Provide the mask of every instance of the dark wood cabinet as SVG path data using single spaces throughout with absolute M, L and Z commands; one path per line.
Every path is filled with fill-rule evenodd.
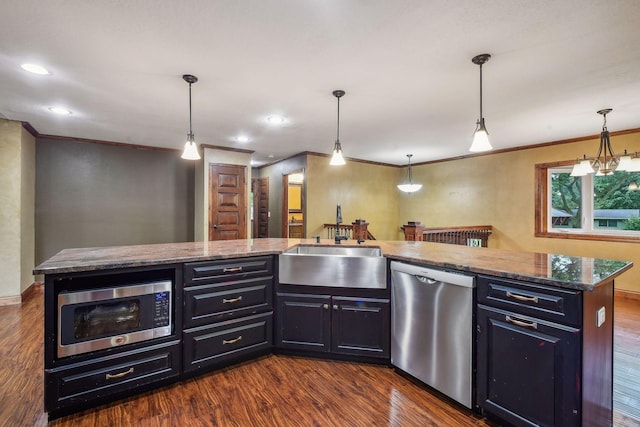
M 271 351 L 273 340 L 273 256 L 218 260 L 185 264 L 183 352 L 183 368 L 185 373 L 202 372 L 234 363 Z
M 60 366 L 45 372 L 45 408 L 53 415 L 64 415 L 67 408 L 82 409 L 129 395 L 133 389 L 138 393 L 144 391 L 146 386 L 154 386 L 158 383 L 175 377 L 181 372 L 179 340 L 169 342 L 117 353 L 104 357 L 97 357 L 89 363 L 83 362 Z
M 279 348 L 284 349 L 367 357 L 372 358 L 389 358 L 390 340 L 390 307 L 388 299 L 327 295 L 286 293 L 278 293 L 277 325 L 276 344 Z
M 219 367 L 233 363 L 257 352 L 266 350 L 270 351 L 272 343 L 272 313 L 268 312 L 255 315 L 185 330 L 183 337 L 184 342 L 183 346 L 184 372 L 198 371 L 202 368 L 210 368 Z
M 566 289 L 519 281 L 494 278 L 489 276 L 478 276 L 477 335 L 477 405 L 483 413 L 517 426 L 595 426 L 612 425 L 612 335 L 613 331 L 612 312 L 612 283 L 602 285 L 591 292 Z M 598 320 L 598 312 L 606 315 Z
M 483 365 L 478 371 L 478 400 L 484 410 L 516 425 L 570 426 L 580 424 L 580 405 L 575 381 L 580 375 L 579 349 L 580 345 L 580 330 L 511 312 L 480 305 L 477 312 L 477 320 L 479 327 L 478 359 Z

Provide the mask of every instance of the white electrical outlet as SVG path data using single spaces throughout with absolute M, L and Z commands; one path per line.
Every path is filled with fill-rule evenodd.
M 597 327 L 601 327 L 604 324 L 605 320 L 605 307 L 601 307 L 597 312 Z

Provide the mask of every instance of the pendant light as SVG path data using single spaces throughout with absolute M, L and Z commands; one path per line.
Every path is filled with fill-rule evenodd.
M 606 116 L 613 110 L 610 108 L 598 110 L 597 113 L 603 116 L 603 126 L 600 135 L 600 141 L 597 153 L 594 158 L 587 158 L 585 154 L 582 160 L 578 160 L 572 169 L 571 176 L 584 176 L 591 173 L 595 173 L 600 176 L 610 174 L 617 170 L 631 172 L 635 171 L 635 166 L 640 160 L 629 155 L 626 150 L 619 156 L 614 153 L 611 145 L 610 136 L 606 122 Z
M 488 61 L 492 56 L 489 54 L 480 54 L 471 59 L 473 63 L 479 65 L 480 69 L 480 117 L 477 122 L 477 126 L 473 136 L 473 141 L 469 151 L 474 152 L 479 152 L 493 150 L 489 140 L 482 111 L 483 102 L 482 101 L 482 65 Z
M 340 98 L 345 95 L 345 91 L 341 90 L 335 90 L 331 93 L 337 98 L 337 135 L 330 163 L 330 165 L 344 165 L 345 163 L 341 146 L 339 138 L 340 122 Z
M 184 150 L 181 156 L 183 159 L 192 160 L 198 160 L 201 158 L 196 144 L 194 139 L 194 135 L 192 131 L 192 113 L 191 90 L 191 85 L 197 82 L 198 80 L 196 76 L 186 74 L 181 77 L 189 84 L 189 132 L 187 135 L 187 140 L 184 147 Z
M 412 154 L 407 154 L 408 162 L 407 175 L 405 179 L 402 183 L 397 185 L 398 189 L 406 193 L 412 193 L 417 191 L 422 188 L 422 184 L 417 184 L 413 182 L 411 163 Z

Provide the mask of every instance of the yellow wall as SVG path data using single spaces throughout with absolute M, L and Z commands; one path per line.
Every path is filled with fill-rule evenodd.
M 349 161 L 343 166 L 329 166 L 329 157 L 308 155 L 305 177 L 306 189 L 307 236 L 321 235 L 326 238 L 326 233 L 323 229 L 323 223 L 336 223 L 336 205 L 341 203 L 343 223 L 350 224 L 356 219 L 365 219 L 369 224 L 369 230 L 378 240 L 398 240 L 400 224 L 398 217 L 398 205 L 400 198 L 396 185 L 403 169 L 397 167 L 376 165 L 361 162 Z
M 0 272 L 0 298 L 8 298 L 6 302 L 19 302 L 19 295 L 35 281 L 32 272 L 35 256 L 34 222 L 35 208 L 35 138 L 23 129 L 21 122 L 11 121 L 0 119 Z
M 633 261 L 636 266 L 616 280 L 616 288 L 640 292 L 640 243 L 621 243 L 568 239 L 534 238 L 535 164 L 575 159 L 585 154 L 594 156 L 598 147 L 598 139 L 583 141 L 444 162 L 413 167 L 414 180 L 423 184 L 423 189 L 411 198 L 399 198 L 399 222 L 405 223 L 409 220 L 418 220 L 427 226 L 492 225 L 495 229 L 489 240 L 491 247 L 503 249 L 536 252 L 561 253 L 570 255 Z M 640 151 L 640 133 L 612 136 L 612 144 L 615 152 L 619 153 L 626 149 L 630 152 Z

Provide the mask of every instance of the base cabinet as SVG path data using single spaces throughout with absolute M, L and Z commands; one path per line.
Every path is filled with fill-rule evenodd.
M 276 346 L 283 349 L 328 353 L 379 358 L 388 358 L 390 346 L 390 307 L 388 299 L 366 298 L 325 295 L 278 293 Z
M 131 390 L 141 390 L 145 386 L 161 382 L 178 376 L 181 370 L 181 352 L 179 340 L 155 345 L 139 349 L 119 353 L 105 357 L 97 358 L 89 363 L 83 362 L 45 370 L 45 409 L 51 414 L 64 413 L 65 409 L 73 407 L 75 411 L 83 409 L 82 405 L 94 406 L 99 403 L 105 398 L 112 400 L 119 394 L 126 394 Z
M 189 372 L 198 370 L 207 367 L 213 368 L 234 362 L 243 356 L 252 354 L 262 350 L 270 352 L 272 340 L 272 312 L 254 315 L 210 325 L 189 329 L 183 334 L 184 344 L 184 371 Z
M 229 259 L 190 263 L 185 264 L 183 351 L 183 368 L 185 373 L 203 372 L 238 362 L 257 355 L 271 351 L 273 340 L 273 291 L 274 269 L 273 257 L 269 256 Z
M 532 426 L 580 426 L 580 403 L 574 379 L 580 378 L 579 350 L 580 346 L 580 330 L 517 314 L 480 305 L 477 312 L 477 320 L 480 332 L 478 346 L 479 361 L 483 364 L 478 371 L 478 401 L 485 410 L 515 425 Z
M 613 405 L 612 392 L 613 350 L 613 282 L 606 283 L 591 291 L 579 291 L 514 280 L 502 279 L 480 275 L 477 282 L 477 404 L 482 413 L 515 426 L 612 426 Z

